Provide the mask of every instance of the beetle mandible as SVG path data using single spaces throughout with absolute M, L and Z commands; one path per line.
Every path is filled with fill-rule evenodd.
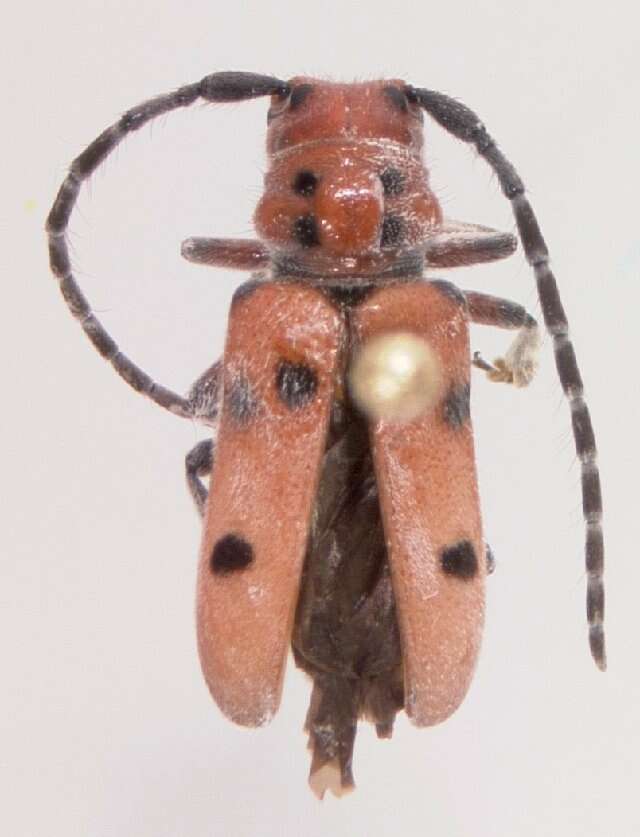
M 177 415 L 212 425 L 215 439 L 199 443 L 186 459 L 187 482 L 204 523 L 197 592 L 198 645 L 205 679 L 217 704 L 232 721 L 249 726 L 264 724 L 278 708 L 289 643 L 296 662 L 314 681 L 307 726 L 312 754 L 310 785 L 320 797 L 328 788 L 338 795 L 353 786 L 351 763 L 357 720 L 373 721 L 379 736 L 390 737 L 396 713 L 404 708 L 415 725 L 428 726 L 445 720 L 463 700 L 474 669 L 483 624 L 485 579 L 493 558 L 482 537 L 469 406 L 471 366 L 482 368 L 492 380 L 527 386 L 536 368 L 537 322 L 518 304 L 426 277 L 430 269 L 474 264 L 508 257 L 517 247 L 514 236 L 444 218 L 422 159 L 424 112 L 455 137 L 471 145 L 491 167 L 512 207 L 525 255 L 534 272 L 545 324 L 552 338 L 558 375 L 570 406 L 574 440 L 581 467 L 586 540 L 587 608 L 591 652 L 599 669 L 605 669 L 602 507 L 594 434 L 566 318 L 542 235 L 520 177 L 470 108 L 447 96 L 394 79 L 343 85 L 300 76 L 286 81 L 245 72 L 220 72 L 130 109 L 74 160 L 47 219 L 51 266 L 67 304 L 96 348 L 134 389 Z M 92 312 L 72 273 L 66 231 L 81 185 L 125 137 L 159 115 L 198 101 L 233 102 L 269 95 L 266 188 L 253 217 L 260 241 L 189 238 L 181 253 L 192 262 L 255 272 L 234 294 L 223 360 L 208 368 L 184 398 L 155 382 L 123 354 Z M 469 322 L 517 330 L 506 356 L 490 364 L 469 350 Z M 208 491 L 201 478 L 211 474 Z

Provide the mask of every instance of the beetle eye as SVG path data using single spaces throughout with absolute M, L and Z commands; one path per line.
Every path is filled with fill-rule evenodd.
M 297 110 L 303 104 L 314 89 L 314 85 L 307 83 L 302 83 L 292 87 L 287 84 L 282 90 L 275 93 L 272 98 L 272 104 L 267 116 L 268 122 L 286 112 Z
M 289 84 L 285 84 L 278 90 L 273 93 L 271 97 L 271 104 L 267 114 L 267 123 L 271 122 L 276 117 L 283 113 L 285 109 L 292 91 L 292 89 Z
M 304 83 L 295 86 L 292 90 L 289 101 L 289 110 L 297 110 L 304 102 L 314 89 L 313 85 L 308 83 Z
M 422 107 L 420 105 L 415 89 L 408 84 L 404 89 L 404 93 L 409 105 L 409 113 L 413 116 L 417 118 L 420 122 L 424 122 L 424 115 Z
M 397 111 L 405 113 L 408 111 L 408 100 L 404 90 L 394 85 L 388 85 L 383 88 L 383 92 L 391 104 Z
M 273 94 L 276 101 L 282 102 L 286 100 L 289 96 L 291 92 L 291 88 L 288 84 L 284 84 L 282 88 L 277 91 Z
M 404 87 L 404 92 L 410 104 L 415 105 L 419 105 L 417 94 L 415 88 L 409 85 Z
M 293 183 L 293 188 L 295 192 L 305 197 L 310 196 L 314 193 L 319 179 L 311 171 L 303 170 L 298 172 Z

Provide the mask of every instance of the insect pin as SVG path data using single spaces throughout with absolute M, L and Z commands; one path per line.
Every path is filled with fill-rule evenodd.
M 338 795 L 352 787 L 352 752 L 358 719 L 371 720 L 381 738 L 391 736 L 395 715 L 403 708 L 418 727 L 443 722 L 461 703 L 474 672 L 483 623 L 485 579 L 493 563 L 482 534 L 469 403 L 472 366 L 485 370 L 491 380 L 526 386 L 534 374 L 539 337 L 536 321 L 520 305 L 432 278 L 433 270 L 498 260 L 515 251 L 516 238 L 487 228 L 444 218 L 422 159 L 424 112 L 456 138 L 472 145 L 493 170 L 512 207 L 526 257 L 534 271 L 545 324 L 552 338 L 559 378 L 570 405 L 573 434 L 581 468 L 586 537 L 587 611 L 591 652 L 598 667 L 605 669 L 602 510 L 594 435 L 566 319 L 544 240 L 520 178 L 472 110 L 447 96 L 394 79 L 343 85 L 303 77 L 286 81 L 250 73 L 221 72 L 130 109 L 73 161 L 47 220 L 51 265 L 65 300 L 96 348 L 134 389 L 175 414 L 213 426 L 215 439 L 199 443 L 186 457 L 187 483 L 204 521 L 197 589 L 197 636 L 202 669 L 213 698 L 228 718 L 247 727 L 266 723 L 278 709 L 288 650 L 314 683 L 306 725 L 312 757 L 309 784 L 320 798 L 328 788 Z M 72 274 L 66 228 L 82 184 L 128 134 L 156 117 L 200 100 L 220 103 L 269 96 L 266 186 L 253 218 L 260 241 L 193 238 L 183 242 L 182 254 L 192 262 L 255 272 L 233 297 L 223 360 L 211 365 L 184 398 L 155 382 L 123 354 L 92 312 Z M 491 364 L 469 351 L 470 322 L 517 331 L 505 357 Z

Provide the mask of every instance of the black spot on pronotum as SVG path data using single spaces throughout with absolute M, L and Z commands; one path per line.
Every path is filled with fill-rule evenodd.
M 381 247 L 390 247 L 398 245 L 402 239 L 404 227 L 403 219 L 397 215 L 387 214 L 383 219 L 381 235 Z
M 443 402 L 443 414 L 444 420 L 448 425 L 454 429 L 459 429 L 467 422 L 470 416 L 470 386 L 468 382 L 463 384 L 455 384 L 451 386 Z
M 226 575 L 243 570 L 251 564 L 254 558 L 253 548 L 245 539 L 238 535 L 231 533 L 220 538 L 216 543 L 213 548 L 210 560 L 210 569 L 214 575 Z
M 380 179 L 382 183 L 385 195 L 391 197 L 400 195 L 404 191 L 405 180 L 404 176 L 400 170 L 393 167 L 389 167 L 380 174 Z
M 315 371 L 304 363 L 298 363 L 282 360 L 278 366 L 276 374 L 276 386 L 279 397 L 290 409 L 297 409 L 306 405 L 315 395 L 319 383 Z
M 390 85 L 383 88 L 383 92 L 388 98 L 396 109 L 402 112 L 408 112 L 408 100 L 405 92 L 396 86 Z
M 310 196 L 314 193 L 318 182 L 318 179 L 314 173 L 308 170 L 301 170 L 295 176 L 293 184 L 293 190 L 297 193 L 305 197 Z
M 313 85 L 309 84 L 301 84 L 294 87 L 290 95 L 289 106 L 290 110 L 295 110 L 299 108 L 311 93 L 314 90 Z
M 293 235 L 296 241 L 304 247 L 309 248 L 320 244 L 316 220 L 312 214 L 306 214 L 298 217 L 293 224 Z
M 462 579 L 470 579 L 474 577 L 478 570 L 478 563 L 476 554 L 472 543 L 468 540 L 463 540 L 443 550 L 441 556 L 441 563 L 443 571 L 449 575 Z
M 225 400 L 230 414 L 235 423 L 241 426 L 246 426 L 255 415 L 257 407 L 257 402 L 252 392 L 251 387 L 247 379 L 242 376 L 237 376 L 232 379 L 228 386 L 225 396 Z

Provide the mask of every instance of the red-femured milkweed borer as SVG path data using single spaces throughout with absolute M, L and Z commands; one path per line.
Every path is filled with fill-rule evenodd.
M 591 651 L 598 667 L 605 669 L 602 514 L 594 435 L 564 311 L 543 239 L 520 178 L 472 110 L 445 95 L 393 80 L 341 85 L 309 78 L 278 79 L 250 73 L 217 73 L 127 111 L 74 160 L 47 220 L 51 263 L 67 304 L 97 349 L 132 387 L 172 412 L 214 426 L 214 441 L 200 442 L 187 457 L 187 480 L 205 524 L 198 579 L 198 640 L 203 672 L 214 699 L 229 718 L 245 726 L 265 723 L 278 708 L 288 647 L 314 682 L 307 724 L 312 754 L 310 783 L 318 795 L 352 787 L 351 760 L 357 719 L 368 718 L 381 736 L 390 736 L 395 715 L 402 707 L 418 726 L 445 720 L 463 700 L 475 666 L 483 620 L 485 578 L 493 563 L 482 537 L 469 407 L 471 365 L 484 369 L 491 379 L 525 386 L 534 373 L 538 336 L 536 321 L 518 304 L 424 277 L 430 269 L 475 264 L 509 256 L 517 244 L 511 235 L 444 218 L 421 157 L 424 111 L 454 136 L 474 146 L 491 167 L 512 206 L 525 254 L 535 273 L 544 320 L 553 341 L 559 378 L 570 403 L 574 439 L 581 464 L 588 581 L 587 605 Z M 260 241 L 189 238 L 182 251 L 189 261 L 255 272 L 234 294 L 224 358 L 201 375 L 185 398 L 154 382 L 122 353 L 92 312 L 73 276 L 67 246 L 67 225 L 81 186 L 125 136 L 157 116 L 198 101 L 229 102 L 270 95 L 267 140 L 269 167 L 254 220 Z M 469 322 L 518 330 L 506 356 L 491 364 L 469 351 Z M 211 474 L 208 492 L 200 477 Z

